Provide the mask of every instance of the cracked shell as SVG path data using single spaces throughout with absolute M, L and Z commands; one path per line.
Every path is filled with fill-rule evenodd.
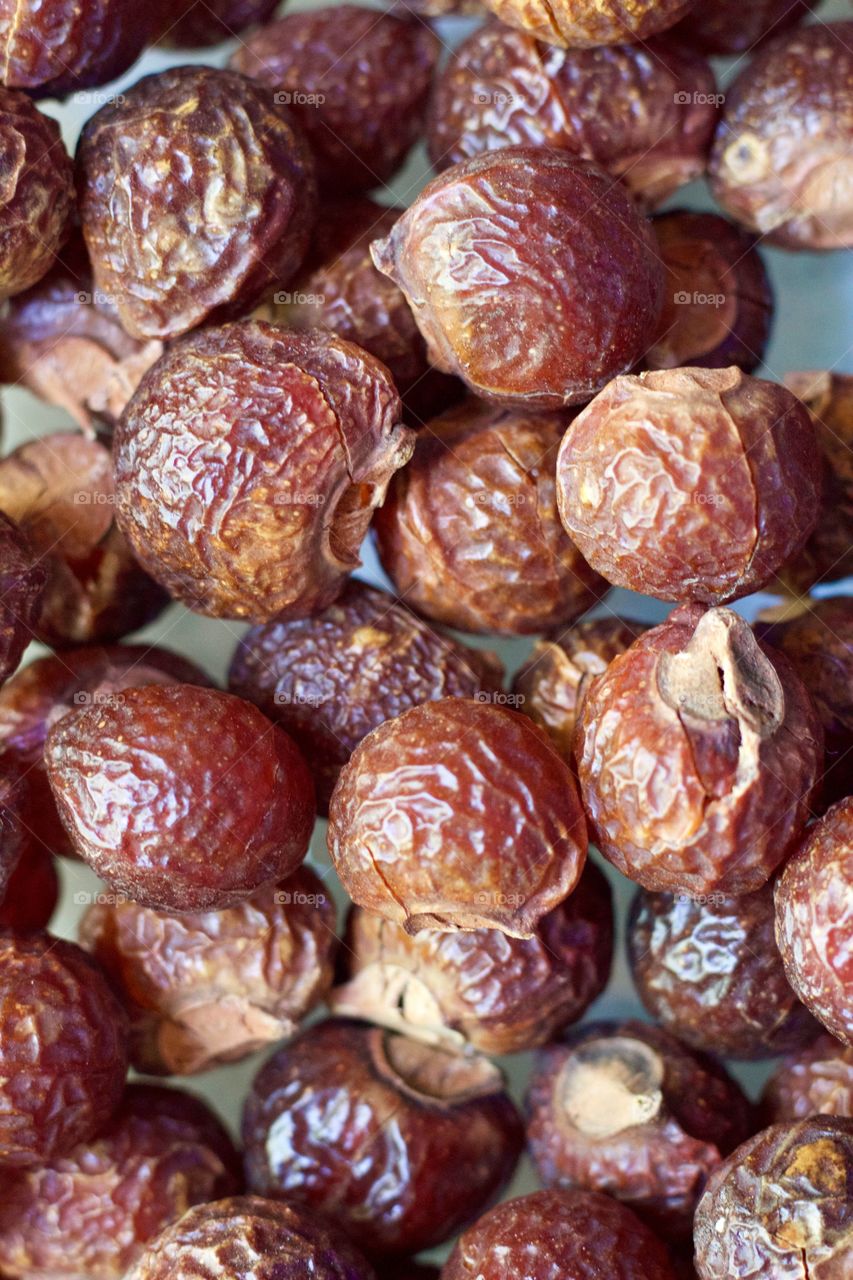
M 836 1115 L 853 1118 L 853 1045 L 844 1046 L 833 1036 L 823 1033 L 807 1047 L 785 1058 L 769 1078 L 762 1093 L 761 1105 L 768 1124 L 801 1120 L 816 1114 Z
M 673 36 L 680 41 L 709 55 L 720 56 L 739 53 L 754 53 L 756 46 L 765 40 L 776 36 L 802 21 L 816 6 L 819 0 L 752 0 L 748 6 L 740 0 L 714 0 L 713 4 L 694 4 L 685 17 L 672 31 Z
M 486 0 L 489 9 L 506 24 L 529 33 L 549 44 L 563 47 L 582 48 L 642 41 L 674 25 L 696 0 Z
M 18 525 L 0 510 L 0 686 L 16 671 L 26 648 L 33 638 L 41 610 L 48 575 L 42 560 Z

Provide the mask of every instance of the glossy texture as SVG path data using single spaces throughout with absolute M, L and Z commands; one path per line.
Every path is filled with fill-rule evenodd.
M 331 1020 L 309 1029 L 270 1059 L 257 1076 L 247 1101 L 243 1123 L 247 1181 L 251 1190 L 301 1203 L 333 1217 L 367 1253 L 378 1256 L 414 1253 L 441 1243 L 481 1210 L 507 1183 L 523 1145 L 522 1123 L 511 1100 L 503 1093 L 500 1071 L 484 1059 L 468 1060 L 358 1023 Z
M 235 36 L 259 23 L 268 22 L 278 5 L 278 0 L 204 0 L 203 4 L 194 0 L 180 0 L 168 16 L 165 34 L 161 37 L 162 43 L 175 48 L 200 48 L 212 46 Z
M 570 771 L 541 732 L 524 717 L 501 706 L 454 697 L 414 708 L 370 733 L 355 750 L 332 796 L 327 840 L 330 854 L 344 888 L 355 903 L 404 926 L 412 935 L 423 929 L 499 929 L 513 937 L 532 938 L 540 919 L 570 893 L 582 872 L 587 848 L 586 827 Z
M 47 576 L 45 567 L 28 539 L 16 523 L 0 510 L 0 684 L 15 672 L 26 648 L 30 642 L 41 611 Z
M 62 96 L 77 90 L 104 84 L 116 78 L 131 66 L 155 32 L 158 10 L 156 3 L 140 7 L 131 0 L 51 0 L 50 5 L 38 0 L 0 0 L 0 58 L 4 84 L 26 90 L 41 98 Z
M 800 1120 L 817 1113 L 853 1117 L 853 1046 L 844 1046 L 833 1036 L 822 1034 L 806 1048 L 787 1057 L 776 1069 L 765 1085 L 761 1101 L 768 1124 Z
M 695 0 L 554 0 L 553 4 L 545 0 L 487 0 L 489 9 L 503 21 L 553 45 L 580 48 L 643 40 L 672 26 Z
M 0 903 L 0 929 L 12 929 L 20 931 L 40 930 L 48 925 L 59 900 L 60 886 L 54 857 L 40 845 L 30 842 L 24 851 L 9 879 Z
M 198 612 L 253 621 L 304 616 L 326 607 L 339 594 L 348 573 L 359 565 L 359 548 L 375 507 L 381 503 L 391 474 L 410 457 L 415 436 L 399 423 L 400 401 L 386 368 L 359 348 L 321 330 L 298 335 L 258 321 L 204 330 L 173 346 L 144 379 L 116 431 L 114 446 L 119 521 L 141 560 L 173 596 Z
M 745 53 L 752 54 L 761 41 L 775 37 L 804 19 L 817 4 L 817 0 L 751 0 L 748 6 L 737 0 L 713 0 L 712 4 L 700 3 L 694 5 L 673 31 L 673 37 L 710 55 Z

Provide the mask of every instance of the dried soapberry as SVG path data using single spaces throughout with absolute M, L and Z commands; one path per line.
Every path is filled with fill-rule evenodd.
M 773 296 L 769 279 L 756 247 L 755 238 L 718 214 L 675 210 L 655 217 L 653 227 L 667 275 L 659 338 L 645 356 L 646 367 L 653 370 L 688 366 L 714 368 L 737 366 L 749 374 L 761 363 L 769 337 L 773 312 Z
M 255 25 L 270 20 L 280 0 L 182 0 L 176 5 L 170 6 L 166 29 L 161 39 L 165 45 L 178 48 L 199 48 L 211 46 L 235 36 Z
M 844 1044 L 853 1044 L 853 895 L 850 888 L 853 877 L 853 796 L 836 803 L 819 822 L 807 831 L 801 847 L 787 864 L 776 886 L 776 937 L 791 985 L 812 1013 Z
M 557 493 L 562 523 L 589 563 L 612 583 L 662 599 L 723 604 L 766 586 L 782 563 L 802 546 L 815 525 L 820 509 L 822 463 L 812 422 L 806 408 L 784 387 L 745 375 L 739 369 L 706 370 L 693 367 L 617 378 L 569 425 L 557 460 Z
M 223 1126 L 202 1100 L 178 1090 L 135 1084 L 127 1088 L 118 1111 L 106 1129 L 91 1141 L 78 1144 L 67 1155 L 6 1177 L 0 1198 L 0 1265 L 4 1275 L 15 1280 L 38 1276 L 40 1280 L 120 1280 L 157 1234 L 194 1206 L 240 1190 L 239 1158 Z
M 773 886 L 767 885 L 757 892 L 736 897 L 714 894 L 699 896 L 639 893 L 634 901 L 628 926 L 627 943 L 633 978 L 642 1001 L 654 1018 L 691 1047 L 732 1058 L 759 1059 L 781 1054 L 809 1043 L 818 1028 L 788 983 L 774 936 Z
M 0 1043 L 0 1165 L 23 1167 L 64 1155 L 79 1142 L 87 1141 L 108 1121 L 122 1094 L 127 1070 L 127 1025 L 123 1010 L 95 963 L 78 947 L 44 933 L 24 934 L 4 930 L 0 935 L 0 1019 L 4 1028 Z
M 641 41 L 674 25 L 696 0 L 486 0 L 489 9 L 507 24 L 529 33 L 551 45 L 579 48 Z
M 230 691 L 253 703 L 291 735 L 302 750 L 314 776 L 321 807 L 326 809 L 343 765 L 368 732 L 411 707 L 448 696 L 489 697 L 500 690 L 502 669 L 494 655 L 469 648 L 428 626 L 390 596 L 353 579 L 333 605 L 311 618 L 289 622 L 275 620 L 249 630 L 242 638 L 229 668 Z
M 382 502 L 390 477 L 411 455 L 415 435 L 399 424 L 400 401 L 387 370 L 359 348 L 326 332 L 290 333 L 263 322 L 253 321 L 202 331 L 173 346 L 144 379 L 114 434 L 118 520 L 140 559 L 173 596 L 199 612 L 260 622 L 276 617 L 301 617 L 324 608 L 339 594 L 348 573 L 359 564 L 358 551 L 375 507 Z
M 45 763 L 59 812 L 76 852 L 108 883 L 142 905 L 172 912 L 218 910 L 242 901 L 263 885 L 291 874 L 303 861 L 313 827 L 314 803 L 312 779 L 295 744 L 254 707 L 231 695 L 186 684 L 128 689 L 121 698 L 65 715 L 52 728 L 45 747 Z
M 673 30 L 672 34 L 679 40 L 710 55 L 721 55 L 752 52 L 761 41 L 775 36 L 801 21 L 816 6 L 817 0 L 750 0 L 749 5 L 744 5 L 741 0 L 714 0 L 711 4 L 704 3 L 694 4 L 685 17 Z
M 146 77 L 99 110 L 84 127 L 78 151 L 80 217 L 97 289 L 113 299 L 122 326 L 136 339 L 176 337 L 203 322 L 233 318 L 245 312 L 272 286 L 293 276 L 305 253 L 315 210 L 313 163 L 300 132 L 267 92 L 238 74 L 202 66 L 183 66 Z
M 427 1042 L 498 1055 L 519 1052 L 545 1043 L 557 1031 L 580 1018 L 589 1004 L 604 990 L 609 977 L 613 947 L 613 899 L 605 876 L 589 862 L 574 892 L 541 920 L 535 936 L 527 940 L 511 938 L 495 929 L 449 932 L 423 930 L 413 937 L 395 923 L 357 908 L 351 913 L 341 959 L 347 981 L 333 992 L 329 1004 L 338 1014 L 368 1019 Z
M 131 1023 L 131 1061 L 142 1073 L 188 1075 L 240 1058 L 291 1035 L 301 1019 L 323 998 L 331 985 L 336 944 L 334 907 L 317 876 L 304 866 L 286 881 L 267 886 L 241 904 L 219 912 L 175 915 L 144 908 L 133 902 L 97 903 L 88 909 L 80 925 L 80 940 L 104 969 L 128 1011 Z
M 386 183 L 394 175 L 421 132 L 430 83 L 440 49 L 438 38 L 423 22 L 413 22 L 346 3 L 290 14 L 261 28 L 244 40 L 231 60 L 231 66 L 261 83 L 277 100 L 288 103 L 304 129 L 316 157 L 319 182 L 339 194 L 345 190 L 364 190 Z
M 699 607 L 678 610 L 663 624 L 644 634 L 591 685 L 582 709 L 578 729 L 577 763 L 585 807 L 600 851 L 622 872 L 649 890 L 703 895 L 709 893 L 744 894 L 760 888 L 795 845 L 808 818 L 810 799 L 823 763 L 822 729 L 811 700 L 785 657 L 763 649 L 744 620 L 726 608 L 701 612 Z
M 853 1258 L 853 1119 L 817 1116 L 796 1123 L 774 1125 L 744 1142 L 712 1176 L 697 1210 L 694 1233 L 697 1272 L 700 1280 L 728 1280 L 745 1275 L 777 1280 L 842 1280 L 851 1274 Z
M 0 510 L 0 685 L 15 672 L 32 637 L 41 611 L 47 579 L 47 571 L 28 539 L 12 520 Z
M 543 1183 L 606 1192 L 626 1203 L 665 1234 L 681 1237 L 690 1233 L 695 1206 L 711 1170 L 750 1133 L 750 1105 L 733 1080 L 713 1060 L 690 1052 L 664 1030 L 638 1022 L 595 1024 L 572 1035 L 566 1043 L 551 1046 L 540 1052 L 528 1092 L 528 1141 L 533 1159 Z
M 4 895 L 0 894 L 0 930 L 34 931 L 46 928 L 58 903 L 60 887 L 54 858 L 44 847 L 30 840 L 8 881 Z
M 765 1085 L 761 1100 L 768 1124 L 805 1119 L 810 1115 L 821 1114 L 853 1117 L 853 1046 L 844 1046 L 833 1036 L 822 1034 L 808 1047 L 788 1057 L 779 1065 Z
M 344 768 L 330 804 L 328 846 L 339 877 L 353 902 L 404 926 L 412 935 L 423 929 L 497 929 L 517 938 L 532 938 L 541 919 L 574 889 L 583 868 L 587 846 L 586 826 L 571 773 L 544 736 L 527 718 L 503 707 L 460 697 L 417 706 L 374 730 L 361 742 Z
M 624 190 L 599 168 L 562 152 L 540 147 L 513 147 L 480 155 L 447 170 L 426 187 L 385 239 L 373 244 L 374 261 L 406 294 L 435 366 L 462 378 L 472 390 L 486 398 L 520 407 L 555 408 L 588 400 L 612 378 L 634 366 L 655 334 L 662 298 L 663 273 L 648 228 Z
M 704 173 L 717 119 L 717 96 L 713 72 L 705 58 L 661 41 L 604 48 L 559 50 L 494 21 L 476 30 L 456 51 L 437 83 L 431 102 L 427 133 L 428 149 L 436 170 L 484 152 L 512 145 L 535 145 L 561 149 L 593 161 L 624 182 L 633 195 L 649 206 L 659 204 L 684 184 Z
M 504 1091 L 500 1071 L 484 1057 L 465 1058 L 374 1028 L 334 1019 L 307 1030 L 281 1050 L 260 1070 L 248 1098 L 242 1124 L 249 1189 L 329 1213 L 369 1255 L 411 1254 L 443 1242 L 484 1207 L 507 1183 L 523 1146 L 523 1130 L 518 1112 Z
M 748 65 L 728 91 L 711 161 L 712 193 L 728 214 L 772 243 L 791 249 L 826 250 L 853 246 L 853 201 L 850 196 L 850 137 L 853 126 L 853 21 L 809 25 L 771 42 Z

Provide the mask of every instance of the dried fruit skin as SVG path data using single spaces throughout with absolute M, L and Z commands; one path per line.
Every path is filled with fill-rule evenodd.
M 692 367 L 616 378 L 575 418 L 567 431 L 557 460 L 557 495 L 562 523 L 589 563 L 611 583 L 667 600 L 722 604 L 765 587 L 785 560 L 800 548 L 815 526 L 820 510 L 822 464 L 813 425 L 803 405 L 782 386 L 745 375 L 739 369 L 709 370 Z
M 605 876 L 589 862 L 572 894 L 541 920 L 536 934 L 529 940 L 511 938 L 497 930 L 442 932 L 424 929 L 414 937 L 390 921 L 357 908 L 351 913 L 342 954 L 345 982 L 333 992 L 329 1004 L 335 1013 L 369 1020 L 424 1041 L 458 1049 L 469 1047 L 483 1053 L 501 1055 L 523 1051 L 547 1042 L 555 1032 L 577 1020 L 608 984 L 613 950 L 613 899 Z
M 819 822 L 807 830 L 801 846 L 788 862 L 776 886 L 776 938 L 791 985 L 812 1013 L 844 1044 L 853 1044 L 853 896 L 849 890 L 853 874 L 853 796 L 834 804 Z
M 486 0 L 489 9 L 504 22 L 531 34 L 549 44 L 565 47 L 582 48 L 642 41 L 672 26 L 690 7 L 694 0 L 554 0 L 553 4 L 545 0 Z
M 695 4 L 671 34 L 679 40 L 710 55 L 720 55 L 753 52 L 759 42 L 779 35 L 786 29 L 802 21 L 815 6 L 817 0 L 752 0 L 748 7 L 738 0 L 714 0 L 714 4 Z
M 713 1173 L 696 1213 L 694 1239 L 698 1280 L 728 1280 L 741 1276 L 772 1280 L 844 1280 L 853 1265 L 853 1121 L 836 1117 L 814 1117 L 792 1124 L 778 1124 L 759 1133 L 742 1145 Z
M 698 896 L 640 893 L 635 897 L 628 926 L 627 943 L 633 978 L 642 1001 L 653 1018 L 693 1048 L 727 1057 L 758 1060 L 802 1047 L 814 1038 L 818 1028 L 788 983 L 774 937 L 773 889 L 769 884 L 756 892 L 734 898 L 719 894 Z
M 172 347 L 143 380 L 119 424 L 114 439 L 118 520 L 138 557 L 173 596 L 198 612 L 259 622 L 305 616 L 326 607 L 339 594 L 348 573 L 359 565 L 358 551 L 374 508 L 381 502 L 392 473 L 412 454 L 414 435 L 399 423 L 400 401 L 387 370 L 362 350 L 326 332 L 290 333 L 267 323 L 253 321 L 200 331 Z
M 40 614 L 48 575 L 44 565 L 22 530 L 0 509 L 0 686 L 16 671 L 26 648 L 30 642 Z
M 183 10 L 175 20 L 174 12 L 169 14 L 165 35 L 161 38 L 163 43 L 170 47 L 181 48 L 201 48 L 220 43 L 259 23 L 268 22 L 278 5 L 278 0 L 206 0 L 201 4 L 193 0 L 180 0 L 179 10 Z
M 127 1070 L 127 1025 L 123 1010 L 97 967 L 79 947 L 44 933 L 23 934 L 5 930 L 0 935 L 0 1165 L 22 1168 L 68 1153 L 78 1142 L 87 1141 L 108 1121 L 122 1094 Z
M 766 1083 L 761 1101 L 768 1124 L 800 1120 L 815 1114 L 821 1114 L 853 1117 L 853 1046 L 844 1046 L 833 1036 L 822 1034 L 809 1046 L 783 1060 Z
M 44 761 L 59 813 L 74 848 L 108 884 L 144 906 L 175 912 L 219 910 L 242 901 L 263 885 L 291 874 L 302 863 L 313 827 L 314 801 L 311 777 L 295 744 L 251 705 L 226 693 L 187 685 L 151 686 L 126 690 L 121 699 L 65 715 L 49 732 Z
M 131 1060 L 136 1069 L 146 1074 L 187 1075 L 238 1059 L 293 1034 L 300 1020 L 321 1000 L 331 986 L 336 945 L 334 907 L 317 875 L 304 866 L 287 880 L 263 888 L 245 902 L 220 912 L 176 915 L 144 908 L 133 902 L 97 903 L 85 913 L 80 925 L 80 941 L 108 974 L 131 1019 Z
M 463 379 L 478 396 L 514 407 L 552 409 L 586 401 L 612 378 L 632 368 L 653 337 L 662 301 L 662 269 L 652 249 L 651 232 L 625 192 L 603 170 L 563 152 L 534 147 L 511 147 L 472 158 L 445 171 L 428 185 L 385 238 L 371 246 L 375 264 L 404 290 L 426 342 L 432 364 Z
M 66 1155 L 5 1178 L 0 1199 L 0 1267 L 11 1278 L 38 1276 L 40 1280 L 121 1280 L 149 1242 L 191 1207 L 240 1190 L 239 1158 L 222 1124 L 200 1099 L 175 1089 L 135 1084 L 128 1086 L 118 1110 L 107 1128 L 92 1141 L 78 1144 Z
M 368 1255 L 387 1256 L 417 1252 L 442 1242 L 480 1211 L 507 1183 L 523 1146 L 523 1126 L 512 1102 L 502 1090 L 501 1072 L 484 1058 L 469 1060 L 353 1021 L 331 1020 L 310 1029 L 282 1049 L 260 1070 L 248 1097 L 243 1122 L 247 1182 L 252 1191 L 297 1202 L 333 1217 Z
M 584 702 L 578 727 L 577 764 L 584 805 L 598 849 L 624 874 L 654 892 L 744 894 L 759 889 L 798 841 L 810 811 L 810 802 L 823 762 L 822 732 L 816 711 L 798 677 L 783 656 L 761 648 L 747 623 L 728 609 L 700 610 L 697 606 L 678 610 L 663 624 L 644 634 L 593 683 Z
M 104 84 L 116 78 L 133 64 L 155 32 L 157 5 L 139 7 L 130 0 L 52 0 L 49 5 L 37 0 L 0 0 L 0 60 L 5 85 L 27 90 L 37 97 L 60 97 L 77 90 Z
M 461 698 L 450 698 L 416 707 L 377 728 L 361 742 L 344 768 L 330 804 L 328 848 L 339 877 L 353 902 L 404 926 L 412 935 L 423 929 L 499 929 L 513 937 L 532 938 L 540 919 L 572 892 L 583 869 L 587 846 L 586 826 L 571 773 L 544 736 L 528 719 L 503 707 Z
M 296 740 L 314 776 L 321 808 L 325 811 L 341 770 L 368 732 L 413 706 L 451 696 L 475 697 L 499 692 L 503 668 L 492 655 L 466 647 L 428 626 L 387 594 L 352 579 L 334 603 L 311 618 L 289 622 L 274 620 L 249 630 L 241 639 L 229 669 L 229 690 L 257 706 Z
M 97 289 L 113 299 L 123 328 L 136 339 L 176 337 L 203 322 L 221 321 L 243 315 L 270 287 L 293 276 L 305 253 L 315 210 L 313 162 L 298 128 L 265 90 L 237 74 L 213 68 L 185 66 L 147 76 L 97 112 L 84 127 L 77 155 L 80 218 Z
M 714 197 L 731 216 L 775 245 L 790 249 L 826 250 L 853 246 L 853 204 L 850 200 L 850 133 L 853 121 L 853 21 L 806 26 L 770 42 L 748 65 L 728 91 L 711 159 L 711 184 Z
M 0 904 L 0 929 L 7 930 L 30 931 L 44 929 L 48 924 L 59 900 L 59 880 L 53 856 L 41 845 L 31 842 L 24 851 L 10 877 Z

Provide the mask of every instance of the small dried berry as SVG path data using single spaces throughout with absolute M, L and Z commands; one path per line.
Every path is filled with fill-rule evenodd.
M 670 27 L 679 20 L 696 0 L 486 0 L 489 9 L 508 25 L 521 29 L 552 45 L 577 48 L 645 41 L 649 37 Z
M 853 1046 L 844 1046 L 833 1036 L 822 1034 L 808 1047 L 785 1058 L 766 1083 L 761 1100 L 768 1124 L 800 1120 L 816 1114 L 853 1117 Z
M 816 5 L 817 0 L 752 0 L 748 6 L 740 0 L 714 0 L 713 4 L 694 4 L 685 17 L 673 30 L 672 34 L 679 40 L 710 55 L 752 53 L 761 41 L 773 37 L 802 21 Z
M 58 903 L 60 887 L 54 857 L 42 846 L 32 841 L 29 831 L 27 845 L 9 879 L 0 903 L 0 930 L 32 931 L 44 929 L 48 924 Z
M 27 90 L 39 97 L 60 97 L 80 89 L 102 85 L 118 77 L 134 63 L 155 33 L 160 10 L 156 3 L 139 6 L 132 0 L 51 0 L 48 5 L 39 0 L 3 0 L 0 10 L 0 63 L 4 85 Z
M 167 46 L 178 48 L 199 48 L 211 46 L 238 35 L 254 25 L 269 21 L 277 7 L 279 0 L 204 0 L 203 4 L 195 0 L 179 0 L 179 4 L 170 6 L 166 29 L 160 40 Z
M 28 539 L 13 521 L 0 510 L 0 685 L 15 672 L 26 648 L 32 639 L 42 607 L 47 578 L 47 570 Z

